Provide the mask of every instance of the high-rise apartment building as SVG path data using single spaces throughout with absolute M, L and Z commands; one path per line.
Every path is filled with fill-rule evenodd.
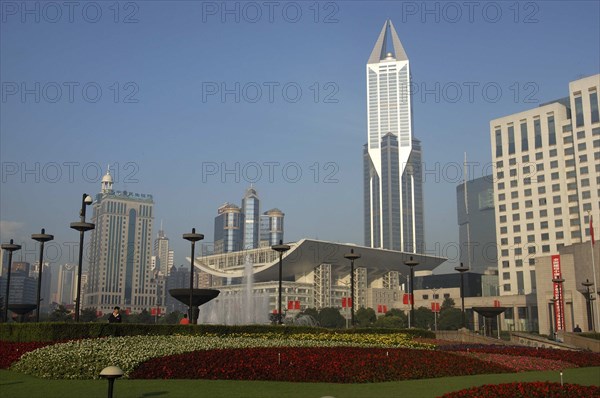
M 152 245 L 153 200 L 151 195 L 133 193 L 125 191 L 113 191 L 111 174 L 108 171 L 102 180 L 102 191 L 95 197 L 92 220 L 95 225 L 91 240 L 89 274 L 84 307 L 93 307 L 104 313 L 110 312 L 115 305 L 134 312 L 154 308 L 156 297 L 156 290 L 151 267 Z
M 569 86 L 569 97 L 541 105 L 537 108 L 492 120 L 490 126 L 492 158 L 495 165 L 495 199 L 500 295 L 529 294 L 535 290 L 535 271 L 536 257 L 558 254 L 559 248 L 589 240 L 589 212 L 597 216 L 600 205 L 600 124 L 598 94 L 600 86 L 600 74 L 571 82 Z
M 364 148 L 364 230 L 366 246 L 411 252 L 424 252 L 423 198 L 420 142 L 413 137 L 410 84 L 411 77 L 409 61 L 392 23 L 389 19 L 384 25 L 366 66 L 367 90 L 367 109 L 368 141 Z
M 471 272 L 482 274 L 489 268 L 497 268 L 496 230 L 495 223 L 493 176 L 485 176 L 467 181 L 457 186 L 457 212 L 459 228 L 459 235 L 460 261 L 464 266 L 469 267 Z
M 259 247 L 259 242 L 260 236 L 259 232 L 260 228 L 260 201 L 256 191 L 252 186 L 246 190 L 244 197 L 242 199 L 243 225 L 243 249 L 251 249 Z

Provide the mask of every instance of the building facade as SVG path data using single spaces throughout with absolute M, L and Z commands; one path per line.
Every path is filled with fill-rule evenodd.
M 368 139 L 363 151 L 364 165 L 364 230 L 366 246 L 416 253 L 422 253 L 424 249 L 424 230 L 423 199 L 420 142 L 413 137 L 409 61 L 392 23 L 388 20 L 384 25 L 366 66 L 367 91 Z
M 589 240 L 589 217 L 592 212 L 597 216 L 600 205 L 600 123 L 598 97 L 600 74 L 569 83 L 569 97 L 541 105 L 537 108 L 490 121 L 492 158 L 495 166 L 494 193 L 500 291 L 501 295 L 529 294 L 536 292 L 536 259 L 558 253 L 561 248 Z
M 486 176 L 464 182 L 457 187 L 457 211 L 459 228 L 460 262 L 473 272 L 483 274 L 487 268 L 497 268 L 496 232 L 495 219 L 493 176 Z
M 59 267 L 57 286 L 57 291 L 56 302 L 65 305 L 71 305 L 75 302 L 77 287 L 77 264 L 64 264 Z
M 111 312 L 114 306 L 119 306 L 130 312 L 139 312 L 145 309 L 149 310 L 155 306 L 157 294 L 151 267 L 152 247 L 153 203 L 152 195 L 130 193 L 125 191 L 112 191 L 112 178 L 108 171 L 102 180 L 102 192 L 96 196 L 93 206 L 92 222 L 96 225 L 91 237 L 90 252 L 90 260 L 87 286 L 85 293 L 84 307 L 92 307 L 103 313 Z

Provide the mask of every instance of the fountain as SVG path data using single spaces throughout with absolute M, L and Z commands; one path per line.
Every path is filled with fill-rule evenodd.
M 231 325 L 254 324 L 269 324 L 269 297 L 268 293 L 258 293 L 254 291 L 253 264 L 247 255 L 244 265 L 244 272 L 242 280 L 242 289 L 234 290 L 222 290 L 222 294 L 216 299 L 205 305 L 200 308 L 199 319 L 199 323 L 206 324 L 220 324 Z

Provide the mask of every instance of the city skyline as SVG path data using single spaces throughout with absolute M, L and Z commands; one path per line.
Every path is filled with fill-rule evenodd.
M 287 241 L 308 237 L 355 243 L 363 242 L 362 187 L 356 183 L 362 175 L 361 152 L 366 127 L 364 61 L 384 20 L 394 20 L 411 61 L 416 87 L 414 114 L 415 132 L 423 142 L 426 242 L 436 256 L 458 257 L 450 250 L 457 245 L 455 186 L 460 183 L 463 153 L 467 151 L 473 178 L 483 176 L 491 162 L 488 122 L 564 96 L 565 83 L 599 72 L 598 3 L 522 3 L 517 13 L 506 4 L 489 2 L 503 9 L 499 22 L 477 9 L 471 23 L 467 12 L 457 21 L 438 3 L 439 15 L 412 14 L 400 3 L 379 7 L 366 3 L 319 3 L 317 11 L 300 2 L 303 18 L 296 22 L 278 12 L 271 24 L 266 16 L 252 24 L 243 12 L 237 23 L 231 16 L 209 13 L 198 4 L 138 3 L 139 11 L 123 10 L 115 24 L 111 10 L 104 10 L 105 19 L 94 25 L 80 16 L 72 24 L 64 13 L 61 23 L 37 22 L 6 14 L 1 28 L 2 107 L 0 121 L 2 172 L 0 239 L 24 244 L 22 253 L 15 252 L 15 260 L 36 261 L 37 244 L 28 237 L 42 226 L 57 237 L 48 250 L 63 249 L 55 263 L 74 263 L 69 245 L 78 239 L 67 223 L 77 219 L 81 193 L 95 194 L 106 163 L 112 164 L 116 187 L 121 190 L 150 193 L 155 197 L 156 219 L 163 219 L 176 255 L 175 265 L 186 263 L 187 245 L 180 235 L 194 228 L 210 237 L 214 208 L 252 183 L 271 201 L 286 210 Z M 99 85 L 104 95 L 94 103 L 93 92 Z M 293 90 L 299 86 L 304 94 L 294 103 Z M 257 87 L 263 90 L 261 100 L 254 102 Z M 63 90 L 61 100 L 56 100 L 56 84 Z M 120 23 L 133 15 L 138 23 Z M 503 91 L 498 99 L 492 95 L 498 86 Z M 69 101 L 69 81 L 76 95 Z M 269 86 L 274 89 L 273 101 L 269 103 Z M 457 86 L 462 96 L 456 100 Z

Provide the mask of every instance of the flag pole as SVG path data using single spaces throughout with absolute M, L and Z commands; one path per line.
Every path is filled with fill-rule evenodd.
M 590 245 L 592 262 L 592 266 L 594 285 L 594 294 L 597 294 L 599 290 L 598 288 L 597 281 L 595 262 L 594 247 L 594 238 L 593 221 L 593 217 L 590 211 L 588 211 L 589 217 L 590 241 Z M 596 306 L 596 322 L 594 326 L 594 330 L 595 332 L 600 325 L 600 312 L 599 308 L 600 304 L 599 302 Z

